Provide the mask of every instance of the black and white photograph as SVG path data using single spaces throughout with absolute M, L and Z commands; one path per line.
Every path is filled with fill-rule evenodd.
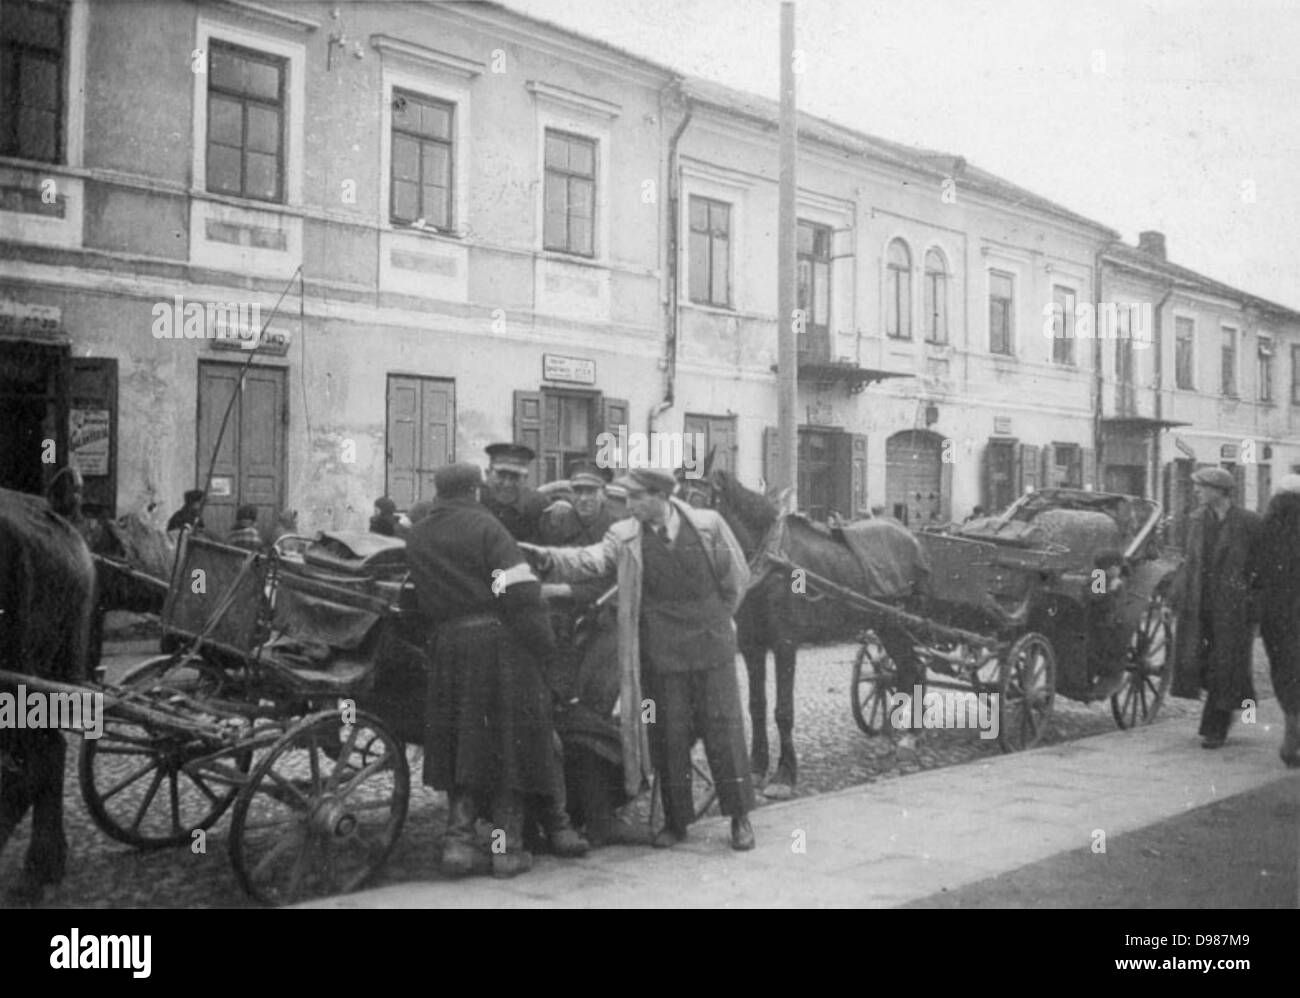
M 0 908 L 61 912 L 33 961 L 149 977 L 149 935 L 119 946 L 83 918 L 126 909 L 1006 909 L 1109 911 L 1081 970 L 1113 977 L 1159 969 L 1225 975 L 1264 967 L 1243 912 L 1300 908 L 1300 9 L 1287 0 L 403 0 L 0 0 Z

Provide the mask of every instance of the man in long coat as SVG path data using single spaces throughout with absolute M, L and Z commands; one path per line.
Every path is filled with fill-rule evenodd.
M 1280 480 L 1264 517 L 1254 559 L 1252 580 L 1260 599 L 1260 633 L 1269 661 L 1273 691 L 1285 715 L 1284 739 L 1279 755 L 1287 767 L 1300 767 L 1300 474 L 1288 474 Z
M 666 848 L 682 840 L 694 816 L 690 754 L 696 735 L 702 735 L 723 813 L 731 816 L 732 848 L 753 849 L 754 836 L 747 816 L 754 804 L 735 669 L 736 639 L 732 618 L 748 586 L 749 572 L 741 549 L 722 517 L 710 510 L 695 509 L 672 497 L 677 482 L 671 472 L 639 468 L 623 480 L 632 517 L 614 524 L 598 544 L 576 549 L 532 548 L 539 564 L 554 580 L 571 582 L 606 577 L 615 570 L 619 591 L 620 726 L 622 731 L 625 790 L 638 793 L 652 763 L 660 775 L 666 822 L 654 845 Z
M 424 783 L 449 794 L 449 819 L 443 845 L 442 870 L 454 877 L 482 870 L 484 862 L 475 845 L 474 827 L 480 808 L 490 808 L 494 826 L 504 833 L 504 852 L 495 841 L 491 863 L 494 876 L 511 877 L 531 867 L 531 855 L 522 848 L 525 797 L 549 797 L 561 779 L 556 770 L 551 694 L 544 677 L 554 666 L 556 650 L 537 581 L 508 531 L 476 501 L 482 475 L 476 465 L 456 464 L 437 469 L 435 481 L 438 497 L 427 516 L 411 529 L 406 548 L 421 609 L 435 630 L 428 691 L 424 767 Z
M 1195 699 L 1204 688 L 1206 697 L 1199 731 L 1204 748 L 1213 749 L 1223 746 L 1235 712 L 1242 709 L 1244 701 L 1255 699 L 1252 677 L 1252 655 L 1256 613 L 1248 575 L 1249 565 L 1260 524 L 1258 515 L 1233 505 L 1234 478 L 1222 468 L 1203 468 L 1191 477 L 1199 507 L 1191 514 L 1185 560 L 1171 596 L 1178 614 L 1175 638 L 1175 668 L 1172 694 Z

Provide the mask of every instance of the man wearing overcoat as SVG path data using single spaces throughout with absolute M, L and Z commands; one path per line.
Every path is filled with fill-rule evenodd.
M 1235 482 L 1228 470 L 1212 467 L 1199 470 L 1191 478 L 1199 507 L 1191 514 L 1185 560 L 1171 594 L 1177 613 L 1173 696 L 1196 698 L 1202 688 L 1207 692 L 1199 730 L 1203 747 L 1215 750 L 1224 744 L 1235 713 L 1255 697 L 1252 676 L 1252 651 L 1257 614 L 1248 576 L 1250 558 L 1260 526 L 1259 516 L 1232 503 Z
M 682 840 L 695 813 L 691 788 L 691 749 L 697 736 L 702 736 L 723 813 L 731 816 L 732 848 L 744 850 L 755 846 L 748 815 L 754 804 L 735 668 L 736 640 L 732 618 L 749 584 L 749 572 L 741 548 L 722 518 L 711 510 L 695 509 L 672 497 L 677 482 L 670 471 L 638 468 L 624 478 L 631 518 L 615 523 L 599 543 L 582 548 L 531 548 L 539 565 L 553 581 L 574 582 L 616 574 L 619 591 L 620 724 L 622 732 L 625 790 L 637 794 L 652 762 L 659 774 L 666 821 L 653 844 L 667 848 Z
M 441 864 L 445 874 L 456 876 L 485 870 L 485 858 L 475 846 L 474 825 L 480 809 L 490 809 L 495 830 L 491 866 L 494 876 L 509 877 L 530 869 L 532 856 L 523 849 L 524 802 L 527 796 L 549 797 L 561 779 L 553 746 L 552 695 L 544 677 L 554 666 L 556 650 L 537 581 L 508 531 L 476 501 L 482 477 L 476 465 L 452 464 L 435 471 L 436 498 L 428 515 L 412 527 L 406 547 L 419 605 L 435 631 L 427 700 L 424 766 L 424 783 L 449 794 L 449 814 Z

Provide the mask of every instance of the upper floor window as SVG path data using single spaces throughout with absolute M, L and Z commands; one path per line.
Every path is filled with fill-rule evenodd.
M 691 301 L 727 308 L 732 306 L 729 280 L 731 235 L 730 228 L 730 204 L 692 195 L 689 200 L 689 294 Z
M 1120 306 L 1116 316 L 1116 351 L 1115 356 L 1116 380 L 1122 384 L 1132 384 L 1134 375 L 1133 364 L 1134 355 L 1131 328 L 1131 308 Z
M 31 2 L 27 0 L 5 0 L 0 5 L 0 155 L 58 163 L 63 155 L 63 69 L 66 10 L 63 4 Z
M 1293 405 L 1300 405 L 1300 344 L 1293 344 L 1291 347 L 1291 359 L 1292 363 L 1291 368 L 1292 377 L 1291 384 L 1291 401 Z
M 927 342 L 945 345 L 948 341 L 948 299 L 947 283 L 948 279 L 945 260 L 939 251 L 932 249 L 926 252 L 925 261 L 924 290 L 924 334 Z
M 886 334 L 892 338 L 910 339 L 912 335 L 910 310 L 911 298 L 911 257 L 907 245 L 900 239 L 894 239 L 887 248 L 885 301 L 887 311 L 886 318 Z
M 596 141 L 547 128 L 545 135 L 545 159 L 543 249 L 587 256 L 594 256 L 594 226 L 596 174 Z
M 208 191 L 265 201 L 280 202 L 284 200 L 284 134 L 286 59 L 215 41 L 211 45 L 208 68 L 208 125 L 206 179 Z
M 392 101 L 391 218 L 393 222 L 410 223 L 421 219 L 429 226 L 444 230 L 454 229 L 453 189 L 454 149 L 453 145 L 454 105 L 394 88 Z
M 1194 390 L 1194 359 L 1195 327 L 1194 320 L 1188 317 L 1175 317 L 1175 384 L 1178 389 Z
M 830 227 L 799 220 L 797 230 L 797 245 L 798 307 L 803 310 L 806 332 L 823 337 L 829 327 L 830 297 L 830 254 L 831 232 Z
M 1221 349 L 1221 394 L 1226 397 L 1237 397 L 1237 332 L 1235 328 L 1224 326 L 1221 331 L 1222 338 Z
M 1274 341 L 1272 337 L 1260 334 L 1258 338 L 1258 399 L 1262 402 L 1274 402 L 1273 380 L 1274 358 Z
M 1013 350 L 1014 277 L 1010 274 L 998 271 L 989 271 L 989 348 L 992 353 L 1011 355 Z
M 1053 340 L 1052 359 L 1055 364 L 1075 365 L 1074 347 L 1076 335 L 1076 292 L 1068 287 L 1053 286 Z

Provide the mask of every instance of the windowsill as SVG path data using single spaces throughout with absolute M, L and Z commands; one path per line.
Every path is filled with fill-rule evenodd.
M 953 347 L 951 343 L 926 340 L 925 345 L 928 352 L 934 354 L 942 354 L 947 355 L 953 353 Z
M 472 232 L 468 230 L 464 233 L 454 230 L 446 230 L 434 228 L 414 226 L 408 223 L 394 222 L 389 220 L 382 231 L 415 236 L 432 240 L 446 242 L 456 245 L 463 245 L 467 239 L 472 238 Z
M 607 260 L 596 256 L 588 256 L 577 254 L 571 254 L 563 251 L 546 249 L 542 248 L 535 251 L 537 258 L 565 263 L 577 266 L 593 268 L 604 268 L 608 266 Z
M 190 196 L 235 208 L 252 211 L 288 214 L 301 218 L 306 216 L 305 210 L 301 207 L 282 202 L 264 201 L 244 198 L 191 187 L 189 191 Z
M 733 306 L 721 306 L 709 303 L 688 300 L 681 303 L 683 307 L 687 307 L 708 313 L 736 317 L 740 317 L 741 313 Z
M 37 171 L 66 171 L 75 174 L 79 169 L 60 162 L 39 160 L 5 155 L 0 155 L 0 166 L 4 166 Z

